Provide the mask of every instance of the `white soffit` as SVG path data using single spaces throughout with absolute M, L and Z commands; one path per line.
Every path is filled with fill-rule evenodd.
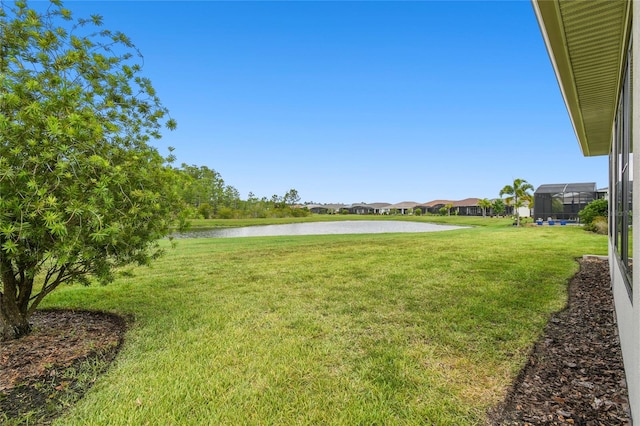
M 631 2 L 624 0 L 534 0 L 533 4 L 576 135 L 585 156 L 605 155 L 609 153 L 613 124 L 622 74 L 622 62 L 625 57 L 631 22 Z

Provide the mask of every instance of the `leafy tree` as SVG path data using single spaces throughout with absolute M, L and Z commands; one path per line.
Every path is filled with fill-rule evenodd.
M 513 181 L 513 184 L 504 186 L 500 192 L 500 198 L 504 195 L 509 195 L 505 200 L 507 204 L 514 207 L 516 218 L 516 225 L 520 226 L 519 208 L 524 206 L 525 201 L 532 201 L 533 197 L 529 190 L 534 190 L 533 186 L 525 180 L 518 178 Z
M 145 264 L 160 253 L 157 240 L 169 232 L 179 202 L 175 171 L 149 142 L 153 138 L 159 138 L 164 125 L 173 130 L 175 126 L 148 79 L 141 76 L 141 57 L 125 34 L 100 29 L 102 18 L 96 14 L 89 19 L 77 19 L 56 0 L 39 13 L 20 0 L 11 6 L 0 2 L 0 281 L 0 340 L 17 338 L 30 332 L 29 318 L 41 301 L 64 282 L 89 283 L 92 276 L 103 282 L 111 280 L 113 267 L 131 263 Z
M 607 199 L 598 199 L 594 200 L 588 204 L 578 213 L 581 223 L 587 225 L 592 223 L 596 217 L 608 217 L 608 203 Z
M 490 200 L 486 198 L 485 198 L 478 201 L 478 206 L 482 208 L 483 217 L 486 217 L 486 211 L 491 208 L 492 204 Z
M 207 218 L 211 217 L 215 215 L 220 216 L 220 210 L 224 207 L 234 210 L 238 210 L 241 204 L 240 195 L 237 189 L 232 186 L 226 184 L 222 177 L 217 171 L 206 166 L 187 165 L 183 163 L 180 170 L 183 176 L 183 182 L 181 186 L 181 192 L 185 202 L 194 207 L 200 216 Z M 224 216 L 228 216 L 230 213 L 226 210 Z M 208 216 L 203 213 L 209 213 Z M 205 207 L 201 208 L 203 204 Z
M 227 185 L 223 192 L 222 204 L 226 207 L 232 208 L 233 209 L 237 209 L 240 201 L 240 196 L 239 192 L 235 187 Z
M 506 206 L 504 201 L 500 198 L 495 200 L 494 201 L 491 207 L 496 214 L 497 216 L 504 214 L 506 210 Z
M 275 194 L 271 197 L 270 201 L 272 205 L 276 208 L 284 207 L 284 199 L 276 194 Z
M 284 203 L 290 206 L 292 206 L 300 202 L 300 197 L 298 191 L 295 189 L 291 189 L 284 195 L 283 199 Z
M 186 177 L 183 187 L 183 196 L 186 202 L 197 208 L 204 203 L 208 204 L 212 207 L 214 214 L 224 198 L 225 183 L 220 174 L 216 171 L 205 166 L 188 165 L 183 163 L 181 166 L 181 170 Z

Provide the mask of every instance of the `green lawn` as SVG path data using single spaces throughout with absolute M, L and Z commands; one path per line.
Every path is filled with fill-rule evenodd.
M 486 409 L 499 402 L 511 380 L 515 377 L 551 312 L 561 309 L 566 301 L 566 282 L 578 270 L 575 258 L 586 253 L 606 254 L 606 237 L 588 233 L 576 227 L 498 227 L 493 226 L 432 233 L 182 240 L 151 268 L 126 268 L 115 283 L 107 286 L 66 287 L 51 296 L 45 306 L 100 309 L 136 317 L 116 362 L 80 402 L 60 419 L 59 424 L 151 424 L 256 424 L 307 425 L 330 424 L 411 424 L 468 425 L 481 423 Z

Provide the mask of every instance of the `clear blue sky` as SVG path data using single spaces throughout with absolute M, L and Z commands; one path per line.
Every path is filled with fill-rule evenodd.
M 104 28 L 122 31 L 132 39 L 145 57 L 144 75 L 151 79 L 163 102 L 178 123 L 178 130 L 167 133 L 157 145 L 165 154 L 167 145 L 176 147 L 177 162 L 212 167 L 245 198 L 250 191 L 259 197 L 283 194 L 294 187 L 305 201 L 328 203 L 427 201 L 435 199 L 496 198 L 504 185 L 522 177 L 536 187 L 546 183 L 596 182 L 599 188 L 607 186 L 607 157 L 584 158 L 576 139 L 529 1 L 319 2 L 158 1 L 86 2 L 65 2 L 78 18 L 96 12 L 104 17 Z

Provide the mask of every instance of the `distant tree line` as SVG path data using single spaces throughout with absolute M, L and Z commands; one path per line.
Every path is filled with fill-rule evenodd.
M 180 168 L 175 169 L 184 205 L 185 215 L 190 218 L 202 218 L 206 219 L 217 218 L 227 219 L 238 218 L 255 218 L 278 217 L 305 216 L 310 215 L 308 208 L 297 206 L 301 199 L 297 189 L 291 189 L 282 195 L 273 194 L 270 198 L 265 197 L 259 198 L 250 192 L 247 199 L 242 199 L 238 190 L 233 186 L 226 184 L 220 173 L 205 166 L 188 165 L 183 163 Z

